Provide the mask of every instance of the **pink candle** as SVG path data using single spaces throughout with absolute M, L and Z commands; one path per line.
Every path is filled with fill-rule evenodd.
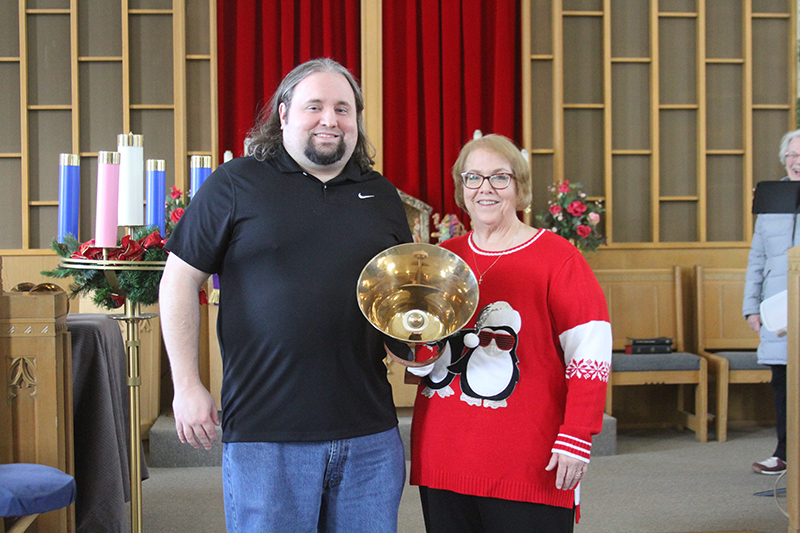
M 118 196 L 119 190 L 120 156 L 119 152 L 111 152 L 99 151 L 98 158 L 97 194 L 95 234 L 95 246 L 100 247 L 117 247 Z

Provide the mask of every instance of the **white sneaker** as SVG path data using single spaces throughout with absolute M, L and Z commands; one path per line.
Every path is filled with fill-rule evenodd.
M 774 475 L 783 473 L 786 469 L 786 463 L 778 457 L 773 456 L 763 461 L 753 463 L 752 466 L 753 471 L 757 473 L 769 475 Z

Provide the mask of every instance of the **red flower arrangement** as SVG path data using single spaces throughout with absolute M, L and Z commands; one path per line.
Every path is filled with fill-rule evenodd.
M 599 232 L 598 225 L 601 219 L 600 215 L 604 210 L 601 201 L 586 201 L 586 195 L 579 184 L 575 184 L 565 181 L 549 188 L 552 195 L 547 212 L 537 216 L 543 227 L 569 240 L 581 251 L 595 251 L 600 244 L 605 243 L 605 238 Z

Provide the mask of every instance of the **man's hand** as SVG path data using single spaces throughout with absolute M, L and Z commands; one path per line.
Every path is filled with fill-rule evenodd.
M 564 454 L 560 454 L 554 452 L 551 457 L 550 461 L 546 468 L 547 472 L 557 467 L 556 478 L 556 488 L 562 490 L 571 490 L 575 488 L 585 475 L 588 468 L 588 463 L 587 463 Z
M 215 428 L 219 424 L 217 407 L 210 393 L 201 384 L 181 391 L 175 391 L 173 406 L 176 429 L 179 440 L 183 443 L 188 443 L 196 449 L 200 449 L 201 444 L 206 450 L 212 449 L 212 443 L 218 440 Z
M 757 314 L 751 314 L 746 317 L 747 322 L 750 327 L 754 332 L 759 333 L 761 328 L 760 314 L 756 313 Z

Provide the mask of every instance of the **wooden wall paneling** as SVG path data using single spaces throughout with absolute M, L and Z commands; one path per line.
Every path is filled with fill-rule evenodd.
M 127 27 L 127 19 L 122 3 L 107 3 L 93 4 L 83 1 L 78 7 L 78 89 L 75 96 L 78 101 L 77 113 L 79 124 L 76 142 L 81 161 L 80 226 L 78 239 L 82 242 L 94 237 L 97 167 L 97 156 L 99 151 L 117 150 L 117 135 L 125 131 L 125 121 L 128 116 L 123 110 L 124 95 L 127 85 L 124 81 L 127 68 L 123 59 L 123 27 Z M 91 32 L 93 39 L 85 38 Z
M 211 127 L 212 91 L 211 60 L 209 36 L 209 29 L 205 23 L 209 17 L 209 8 L 208 1 L 196 0 L 187 0 L 185 7 L 186 59 L 185 67 L 186 91 L 186 118 L 187 124 L 186 141 L 189 155 L 212 155 L 212 168 L 216 167 L 218 155 L 212 148 Z
M 184 0 L 172 0 L 173 66 L 174 144 L 175 159 L 174 174 L 175 186 L 185 193 L 189 189 L 188 177 L 189 159 L 186 135 L 187 128 L 186 95 L 186 38 L 185 13 L 186 5 Z
M 208 3 L 208 21 L 207 25 L 209 32 L 209 78 L 208 83 L 210 87 L 210 119 L 209 123 L 211 142 L 212 168 L 216 168 L 221 161 L 219 161 L 219 137 L 216 133 L 219 131 L 218 118 L 218 61 L 217 46 L 216 1 L 210 0 Z
M 21 99 L 25 97 L 21 81 L 23 74 L 20 47 L 23 43 L 21 18 L 22 7 L 19 3 L 5 2 L 0 5 L 2 18 L 0 22 L 0 94 L 6 95 L 0 109 L 0 174 L 4 176 L 22 176 L 22 134 L 26 123 L 23 117 Z M 25 198 L 23 192 L 21 180 L 17 179 L 4 181 L 4 189 L 0 199 L 0 210 L 13 216 L 4 226 L 3 230 L 0 234 L 0 248 L 21 248 L 24 239 L 22 217 Z
M 122 118 L 123 124 L 121 133 L 127 133 L 132 132 L 130 120 L 130 107 L 131 103 L 130 86 L 130 11 L 129 0 L 120 0 L 121 6 L 121 35 L 122 89 Z M 116 147 L 116 138 L 115 136 L 113 146 Z
M 3 192 L 0 196 L 0 213 L 9 214 L 9 221 L 0 232 L 0 249 L 17 249 L 22 247 L 23 237 L 21 222 L 23 209 L 22 198 L 22 189 L 20 179 L 9 179 L 4 181 Z M 0 175 L 16 177 L 21 175 L 21 159 L 17 157 L 0 158 Z
M 743 213 L 750 210 L 750 203 L 743 205 L 741 192 L 738 187 L 730 185 L 735 179 L 737 183 L 742 183 L 745 179 L 743 174 L 746 169 L 742 162 L 742 156 L 737 154 L 709 156 L 707 166 L 708 170 L 706 178 L 707 202 L 708 209 L 706 218 L 708 227 L 707 236 L 707 241 L 726 242 L 744 241 L 742 222 Z
M 605 214 L 606 228 L 613 225 L 615 229 L 614 238 L 615 242 L 621 243 L 645 242 L 650 241 L 652 216 L 650 216 L 651 204 L 650 158 L 649 154 L 624 154 L 613 156 L 613 174 L 615 178 L 611 183 L 611 196 L 619 206 L 625 206 L 624 210 L 612 210 L 605 206 L 608 210 Z M 594 257 L 594 253 L 586 257 Z
M 210 117 L 211 102 L 212 96 L 210 92 L 210 61 L 206 59 L 200 60 L 190 56 L 187 59 L 186 69 L 187 85 L 186 100 L 187 104 L 186 108 L 187 128 L 186 139 L 189 155 L 212 155 L 212 168 L 216 167 L 215 162 L 218 156 L 213 156 L 211 149 L 212 145 Z
M 703 228 L 699 221 L 699 199 L 697 188 L 695 127 L 697 104 L 697 83 L 695 66 L 697 62 L 697 29 L 699 24 L 697 12 L 659 13 L 658 58 L 659 66 L 658 70 L 659 88 L 657 95 L 658 100 L 659 134 L 658 144 L 653 146 L 658 151 L 659 213 L 659 231 L 658 242 L 696 241 Z
M 39 273 L 43 270 L 51 270 L 57 266 L 59 258 L 54 254 L 42 254 L 32 255 L 4 255 L 2 258 L 2 285 L 7 292 L 16 285 L 23 282 L 31 282 L 36 284 L 44 282 L 53 282 L 66 289 L 69 284 L 68 280 L 56 280 L 44 276 Z
M 796 96 L 798 93 L 798 81 L 797 77 L 798 73 L 798 4 L 797 0 L 788 0 L 789 10 L 788 32 L 790 37 L 787 41 L 789 73 L 789 106 L 788 121 L 790 130 L 794 129 L 798 126 L 797 113 L 798 100 Z
M 53 228 L 57 227 L 57 165 L 59 152 L 71 152 L 72 109 L 71 102 L 71 13 L 69 9 L 57 8 L 26 9 L 28 65 L 27 74 L 28 168 L 27 191 L 28 203 L 25 207 L 29 217 L 28 229 L 29 233 L 28 246 L 32 248 L 48 247 L 54 234 Z
M 587 189 L 587 194 L 601 199 L 610 198 L 609 190 L 613 177 L 613 159 L 612 152 L 614 147 L 613 120 L 614 107 L 612 107 L 613 98 L 612 85 L 612 33 L 611 0 L 603 0 L 603 12 L 602 16 L 603 50 L 602 56 L 603 72 L 603 120 L 604 124 L 603 133 L 603 174 L 599 177 L 601 182 L 591 189 Z M 613 229 L 606 223 L 605 230 Z
M 743 188 L 745 167 L 744 162 L 746 154 L 749 150 L 744 146 L 746 135 L 745 126 L 750 122 L 744 120 L 742 114 L 730 113 L 730 109 L 739 109 L 744 106 L 743 81 L 743 65 L 736 61 L 725 62 L 708 59 L 707 64 L 708 97 L 707 132 L 708 147 L 706 151 L 707 168 L 706 185 L 709 205 L 714 199 L 712 193 L 714 184 L 723 183 L 723 186 L 739 189 Z M 727 218 L 723 223 L 731 224 L 745 218 L 741 211 Z M 717 168 L 724 168 L 732 173 L 725 175 L 713 174 Z M 735 162 L 735 170 L 726 164 L 726 160 Z M 743 205 L 737 201 L 738 206 Z
M 376 150 L 374 169 L 381 173 L 383 160 L 383 112 L 382 69 L 382 2 L 373 0 L 361 0 L 360 8 L 361 20 L 361 43 L 370 43 L 370 46 L 361 46 L 361 86 L 364 97 L 365 107 L 363 113 L 364 125 L 370 139 Z
M 553 99 L 552 103 L 553 113 L 553 181 L 557 183 L 565 180 L 564 163 L 564 98 L 563 94 L 564 86 L 564 81 L 563 77 L 564 69 L 563 36 L 563 9 L 561 0 L 552 0 L 552 55 Z
M 742 7 L 742 20 L 743 34 L 742 45 L 743 67 L 743 82 L 742 86 L 743 94 L 743 115 L 742 120 L 743 131 L 742 186 L 743 206 L 748 206 L 746 199 L 753 186 L 753 85 L 754 81 L 753 74 L 753 32 L 751 2 L 744 0 Z M 748 240 L 752 238 L 752 218 L 751 209 L 744 209 L 742 220 L 742 235 Z
M 660 97 L 660 80 L 659 76 L 660 64 L 659 33 L 659 0 L 650 0 L 649 20 L 650 36 L 650 150 L 652 151 L 650 161 L 650 220 L 651 240 L 655 243 L 659 242 L 660 228 L 660 208 L 659 195 L 660 187 L 659 183 L 660 161 L 659 143 L 660 135 L 659 127 L 660 121 L 659 107 Z
M 658 248 L 683 244 L 733 242 L 746 247 L 752 232 L 752 218 L 749 212 L 752 184 L 763 174 L 761 162 L 769 141 L 757 128 L 769 129 L 776 112 L 791 110 L 793 125 L 796 102 L 796 0 L 755 1 L 652 0 L 648 2 L 588 0 L 554 0 L 550 2 L 525 2 L 531 35 L 531 74 L 525 77 L 532 90 L 523 92 L 524 98 L 531 98 L 529 117 L 533 124 L 525 142 L 534 157 L 552 148 L 553 181 L 577 178 L 587 182 L 580 165 L 573 162 L 576 152 L 596 158 L 595 148 L 579 128 L 597 125 L 584 110 L 602 110 L 602 163 L 597 158 L 592 174 L 603 168 L 603 192 L 588 192 L 606 200 L 605 233 L 611 246 L 629 247 L 632 236 L 620 224 L 637 223 L 626 202 L 618 217 L 613 205 L 624 205 L 615 198 L 624 188 L 616 185 L 624 157 L 649 154 L 649 236 L 640 243 Z M 650 65 L 649 87 L 638 86 L 650 108 L 648 148 L 623 147 L 638 114 L 621 108 L 619 102 L 633 103 L 620 94 L 629 80 L 628 64 L 637 62 Z M 553 93 L 548 102 L 541 102 L 542 94 L 536 90 L 536 63 L 550 60 L 536 46 L 544 37 L 536 24 L 549 7 L 552 26 L 547 41 L 552 44 Z M 537 147 L 536 110 L 552 103 L 552 147 Z M 714 174 L 718 169 L 730 167 L 727 157 L 734 157 L 741 170 L 723 175 Z M 719 195 L 720 187 L 736 191 L 742 198 L 722 206 L 730 194 Z M 601 42 L 588 19 L 601 16 Z M 602 54 L 600 69 L 591 54 L 574 43 L 579 39 L 582 47 Z M 584 76 L 584 85 L 573 83 L 577 72 Z M 784 42 L 789 42 L 788 54 L 778 53 Z M 533 200 L 536 213 L 544 210 Z M 686 139 L 696 137 L 691 147 Z M 694 222 L 683 223 L 687 216 Z
M 531 164 L 533 176 L 532 187 L 533 193 L 532 204 L 532 223 L 536 228 L 542 225 L 534 218 L 539 214 L 543 212 L 548 208 L 547 203 L 550 197 L 548 193 L 548 188 L 553 182 L 554 170 L 553 165 L 554 159 L 552 150 L 543 150 L 531 154 Z
M 697 0 L 696 49 L 695 65 L 696 79 L 696 91 L 697 119 L 695 131 L 697 138 L 697 147 L 693 154 L 696 159 L 697 174 L 696 179 L 697 186 L 699 231 L 700 242 L 705 242 L 707 238 L 707 227 L 705 222 L 707 214 L 707 163 L 706 154 L 708 141 L 706 128 L 708 111 L 706 98 L 707 84 L 705 61 L 707 55 L 706 44 L 707 40 L 706 23 L 706 0 Z
M 19 57 L 19 21 L 18 19 L 20 6 L 18 2 L 4 2 L 0 4 L 0 36 L 0 61 L 9 62 L 18 67 Z M 14 86 L 14 92 L 18 92 L 19 86 Z
M 662 200 L 660 204 L 659 214 L 660 220 L 659 233 L 659 242 L 665 243 L 674 242 L 690 242 L 696 238 L 698 232 L 697 211 L 697 205 L 696 201 L 672 198 L 667 200 Z
M 523 1 L 520 6 L 521 22 L 521 55 L 522 101 L 522 148 L 529 154 L 528 161 L 531 172 L 533 172 L 533 159 L 531 137 L 532 139 L 532 119 L 533 115 L 532 104 L 532 52 L 531 35 L 532 31 L 531 16 L 531 7 L 529 2 Z M 532 226 L 535 198 L 523 213 L 523 222 Z
M 604 58 L 607 47 L 604 42 L 605 25 L 602 11 L 565 11 L 562 19 L 564 40 L 563 53 L 565 65 L 570 65 L 563 72 L 563 135 L 564 179 L 582 184 L 589 197 L 602 197 L 604 189 L 603 173 L 606 163 L 607 124 L 606 85 L 607 70 Z
M 70 97 L 71 119 L 71 148 L 70 153 L 76 154 L 80 154 L 80 101 L 79 78 L 79 65 L 78 61 L 79 51 L 79 47 L 78 0 L 70 0 Z M 58 188 L 56 188 L 56 198 L 58 198 Z
M 613 145 L 607 145 L 604 150 L 607 156 L 623 156 L 630 155 L 651 156 L 650 141 L 650 102 L 646 94 L 642 94 L 642 89 L 649 87 L 650 81 L 649 61 L 641 61 L 635 58 L 633 60 L 625 59 L 617 59 L 609 62 L 610 75 L 606 76 L 609 93 L 614 92 L 608 100 L 605 120 L 608 138 L 613 140 Z M 606 172 L 605 183 L 609 183 L 614 180 L 610 170 Z
M 792 70 L 791 65 L 797 61 L 793 46 L 786 56 L 773 52 L 781 47 L 782 43 L 794 41 L 789 34 L 794 26 L 790 21 L 796 19 L 790 15 L 792 8 L 786 13 L 771 13 L 757 12 L 757 8 L 771 7 L 754 4 L 752 15 L 752 119 L 753 129 L 751 142 L 753 146 L 751 186 L 745 192 L 746 206 L 752 199 L 751 189 L 760 181 L 779 179 L 785 175 L 785 170 L 778 160 L 777 151 L 781 137 L 786 131 L 795 129 L 795 114 L 791 111 L 795 98 L 786 99 L 786 88 L 790 86 L 789 95 L 796 93 L 796 83 L 791 75 Z M 746 225 L 748 238 L 752 230 L 752 217 L 748 212 Z
M 615 121 L 614 114 L 617 108 L 614 101 L 617 95 L 614 89 L 613 79 L 615 55 L 615 43 L 612 39 L 617 19 L 613 6 L 619 8 L 620 3 L 613 4 L 609 1 L 603 4 L 604 30 L 604 119 L 605 123 L 603 180 L 602 197 L 606 214 L 602 221 L 604 234 L 609 242 L 613 242 L 614 236 L 614 226 L 612 218 L 606 215 L 612 212 L 614 200 L 613 193 L 614 159 L 616 140 L 614 129 Z M 637 35 L 636 29 L 639 25 L 620 18 L 623 23 L 623 32 L 617 31 L 616 34 Z M 629 57 L 633 55 L 641 56 L 634 45 L 632 54 L 630 48 L 625 48 L 621 53 Z M 618 10 L 621 14 L 631 12 L 627 2 L 623 9 Z
M 531 116 L 524 122 L 530 126 L 529 136 L 524 145 L 529 151 L 532 170 L 533 197 L 531 207 L 531 222 L 536 225 L 535 216 L 546 210 L 549 198 L 548 187 L 555 181 L 554 156 L 556 111 L 554 101 L 555 81 L 553 43 L 554 18 L 550 4 L 544 2 L 524 2 L 530 12 L 528 19 L 531 27 L 530 52 L 526 57 L 530 65 L 530 75 L 524 78 L 530 87 L 531 98 L 536 98 L 531 103 Z
M 787 390 L 787 461 L 786 486 L 786 508 L 789 514 L 789 523 L 788 532 L 793 533 L 800 533 L 800 388 L 791 385 Z M 788 288 L 789 293 L 788 316 L 789 331 L 787 337 L 787 383 L 800 383 L 800 319 L 800 246 L 789 249 L 788 255 L 789 259 Z
M 683 198 L 700 203 L 700 194 L 701 186 L 698 182 L 698 162 L 697 151 L 698 139 L 697 124 L 698 108 L 697 104 L 677 105 L 667 108 L 662 103 L 660 115 L 660 174 L 662 179 L 661 188 L 662 196 L 668 198 Z
M 26 0 L 19 0 L 19 39 L 20 91 L 20 133 L 21 145 L 20 149 L 21 165 L 20 171 L 21 187 L 21 249 L 30 249 L 29 229 L 30 215 L 28 206 L 29 198 L 29 129 L 28 106 L 28 60 Z

